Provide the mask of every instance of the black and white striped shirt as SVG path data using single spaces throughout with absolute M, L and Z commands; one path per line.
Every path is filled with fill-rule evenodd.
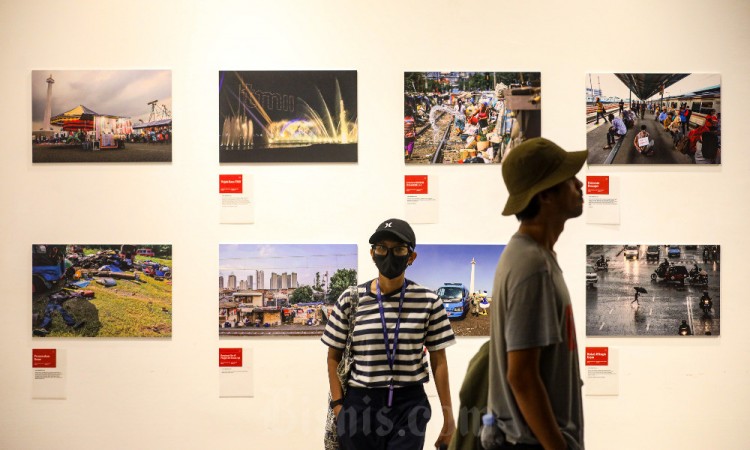
M 392 377 L 396 388 L 428 382 L 429 374 L 424 357 L 423 347 L 435 352 L 455 343 L 455 337 L 441 301 L 434 292 L 407 279 L 401 319 L 396 360 L 392 372 L 386 354 L 382 325 L 376 293 L 371 291 L 369 282 L 358 286 L 359 298 L 352 343 L 353 363 L 348 386 L 375 388 L 388 387 Z M 351 293 L 347 289 L 339 298 L 330 316 L 321 340 L 328 346 L 340 350 L 344 349 L 349 326 L 349 314 L 351 306 Z M 400 289 L 382 297 L 390 348 L 392 352 L 400 298 Z

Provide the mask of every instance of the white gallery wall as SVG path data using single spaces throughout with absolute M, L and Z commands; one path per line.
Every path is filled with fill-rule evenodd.
M 367 239 L 380 219 L 404 215 L 403 174 L 428 174 L 440 178 L 440 224 L 414 226 L 420 243 L 506 243 L 518 223 L 499 214 L 507 196 L 499 165 L 405 167 L 402 156 L 403 72 L 441 70 L 540 71 L 543 85 L 542 134 L 570 150 L 585 148 L 584 114 L 584 74 L 608 72 L 710 72 L 722 74 L 722 166 L 584 167 L 581 174 L 609 174 L 621 178 L 621 226 L 586 225 L 585 218 L 570 221 L 556 247 L 572 296 L 581 352 L 585 346 L 612 346 L 620 351 L 620 396 L 584 398 L 586 444 L 589 449 L 747 449 L 747 426 L 750 413 L 750 350 L 747 325 L 750 309 L 747 293 L 750 156 L 748 138 L 750 3 L 734 1 L 626 2 L 578 1 L 473 2 L 436 0 L 408 2 L 304 1 L 18 2 L 0 1 L 0 176 L 2 315 L 0 330 L 0 449 L 131 449 L 182 448 L 321 449 L 327 390 L 324 346 L 315 338 L 217 338 L 218 243 L 358 243 L 360 280 L 377 274 L 367 254 Z M 174 244 L 173 335 L 171 339 L 47 339 L 31 337 L 31 243 L 87 243 L 158 242 Z M 31 71 L 35 69 L 171 69 L 173 82 L 173 162 L 156 164 L 31 164 Z M 356 69 L 358 73 L 359 162 L 355 164 L 218 164 L 218 70 Z M 721 336 L 708 338 L 585 338 L 585 253 L 586 243 L 718 243 L 722 245 Z M 255 179 L 255 225 L 219 225 L 217 174 L 247 168 Z M 31 400 L 31 348 L 66 348 L 68 356 L 67 400 Z M 218 398 L 218 347 L 242 346 L 254 349 L 255 398 Z M 448 352 L 454 406 L 466 365 L 485 338 L 462 338 Z M 428 444 L 433 443 L 442 421 L 439 414 L 430 422 Z

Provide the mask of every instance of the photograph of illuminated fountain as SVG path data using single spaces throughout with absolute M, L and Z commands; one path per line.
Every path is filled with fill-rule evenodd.
M 357 122 L 357 71 L 219 71 L 219 142 L 220 162 L 357 162 L 358 127 Z

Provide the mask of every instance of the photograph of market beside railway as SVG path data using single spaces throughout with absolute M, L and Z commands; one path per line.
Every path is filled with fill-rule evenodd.
M 406 275 L 408 279 L 428 288 L 438 295 L 449 318 L 454 333 L 458 336 L 488 336 L 490 323 L 489 312 L 493 305 L 492 290 L 494 275 L 504 245 L 449 244 L 419 244 L 416 249 L 417 259 L 407 270 Z
M 32 74 L 32 157 L 33 163 L 78 162 L 171 162 L 172 132 L 172 101 L 171 70 L 34 70 Z
M 720 246 L 711 244 L 663 245 L 656 244 L 646 245 L 588 245 L 586 265 L 586 336 L 719 336 L 721 303 L 720 288 Z
M 357 96 L 357 71 L 219 71 L 219 162 L 357 162 L 358 151 Z
M 588 164 L 721 164 L 721 74 L 706 73 L 604 73 L 586 75 L 586 124 L 588 156 Z
M 404 157 L 407 164 L 500 163 L 505 155 L 515 146 L 527 139 L 541 136 L 541 80 L 539 72 L 526 73 L 510 72 L 404 72 Z
M 34 337 L 170 337 L 172 333 L 172 245 L 131 244 L 102 245 L 92 244 L 34 244 L 32 248 L 32 328 Z
M 321 335 L 338 296 L 348 287 L 357 283 L 357 246 L 353 244 L 220 244 L 219 249 L 220 260 L 218 294 L 219 336 L 254 335 Z

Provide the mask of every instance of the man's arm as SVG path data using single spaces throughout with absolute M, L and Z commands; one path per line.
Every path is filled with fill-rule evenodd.
M 507 376 L 508 381 L 520 410 L 526 422 L 534 435 L 546 450 L 565 450 L 567 446 L 556 420 L 549 399 L 548 394 L 540 376 L 539 367 L 541 348 L 538 347 L 515 351 L 507 352 L 508 367 Z
M 430 363 L 443 414 L 443 426 L 440 435 L 435 443 L 435 447 L 438 448 L 442 445 L 448 445 L 455 431 L 455 422 L 452 410 L 452 403 L 450 393 L 447 359 L 445 349 L 443 349 L 429 352 L 430 356 Z

